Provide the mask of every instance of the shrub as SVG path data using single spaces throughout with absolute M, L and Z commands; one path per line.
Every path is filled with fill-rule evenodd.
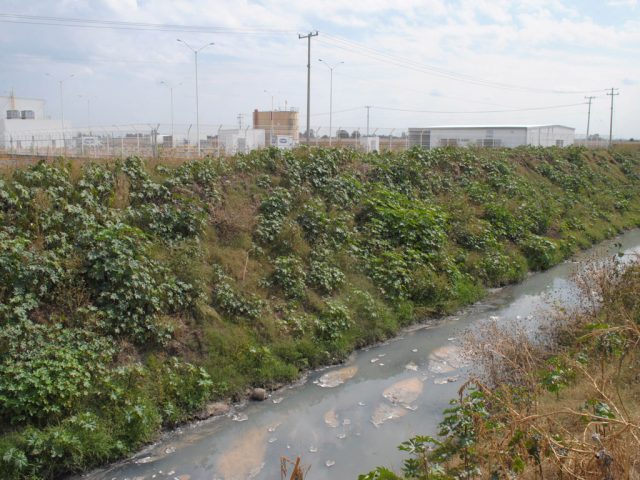
M 302 263 L 299 259 L 293 256 L 277 257 L 273 263 L 275 268 L 271 276 L 271 283 L 281 289 L 287 298 L 296 299 L 302 298 L 305 294 L 305 283 L 307 276 L 306 272 Z
M 5 328 L 0 331 L 0 346 L 3 353 L 0 365 L 0 415 L 5 423 L 18 424 L 29 422 L 40 424 L 56 421 L 77 410 L 82 404 L 91 402 L 92 391 L 106 373 L 115 353 L 115 347 L 108 338 L 97 336 L 90 331 L 65 327 L 59 324 L 52 327 L 24 322 L 17 325 Z

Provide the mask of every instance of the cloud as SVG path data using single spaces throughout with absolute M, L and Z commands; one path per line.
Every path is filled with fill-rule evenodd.
M 638 4 L 638 0 L 607 0 L 605 5 L 612 7 L 628 7 L 633 8 L 637 6 Z
M 452 111 L 487 110 L 489 105 L 509 108 L 581 102 L 583 96 L 542 95 L 526 89 L 488 88 L 482 81 L 466 82 L 451 77 L 446 71 L 506 84 L 565 90 L 592 90 L 614 85 L 617 78 L 625 85 L 640 77 L 640 21 L 632 19 L 604 22 L 596 10 L 568 0 L 374 0 L 294 2 L 287 0 L 165 0 L 104 0 L 93 2 L 68 1 L 62 2 L 5 0 L 7 11 L 42 15 L 155 23 L 287 30 L 283 35 L 259 35 L 68 28 L 4 23 L 0 29 L 1 85 L 19 85 L 23 95 L 47 97 L 53 116 L 58 105 L 56 87 L 41 74 L 46 70 L 59 76 L 77 72 L 77 78 L 66 87 L 70 93 L 89 93 L 99 97 L 92 118 L 105 124 L 167 120 L 167 90 L 156 85 L 160 79 L 184 85 L 175 89 L 176 121 L 187 125 L 193 122 L 194 85 L 192 52 L 176 42 L 177 35 L 194 44 L 216 41 L 216 46 L 202 52 L 198 59 L 202 122 L 233 124 L 238 113 L 270 106 L 270 98 L 263 90 L 280 91 L 278 102 L 303 108 L 306 103 L 306 41 L 298 40 L 297 34 L 317 28 L 321 35 L 312 40 L 312 114 L 328 112 L 329 72 L 317 65 L 317 57 L 346 63 L 334 72 L 334 110 L 352 110 L 335 116 L 334 124 L 362 126 L 366 115 L 357 107 L 368 104 Z M 381 127 L 405 127 L 409 124 L 503 122 L 584 124 L 582 107 L 571 109 L 518 114 L 491 114 L 469 117 L 371 111 L 371 120 Z M 627 89 L 625 101 L 617 108 L 620 128 L 636 136 L 640 99 Z M 83 110 L 70 101 L 69 116 L 75 123 L 83 122 Z M 408 59 L 410 69 L 398 65 L 399 58 Z M 596 126 L 599 106 L 594 101 L 593 115 Z M 614 1 L 629 6 L 638 2 Z M 329 120 L 318 114 L 316 122 Z

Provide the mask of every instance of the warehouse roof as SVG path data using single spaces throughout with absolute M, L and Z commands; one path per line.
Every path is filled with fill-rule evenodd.
M 557 124 L 539 124 L 537 125 L 443 125 L 424 127 L 410 127 L 416 129 L 514 129 L 529 128 L 552 127 L 558 127 L 570 129 L 575 130 L 575 128 Z

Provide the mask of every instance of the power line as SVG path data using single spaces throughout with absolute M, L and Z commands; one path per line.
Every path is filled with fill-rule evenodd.
M 591 93 L 598 90 L 574 91 L 551 89 L 547 89 L 497 82 L 443 69 L 439 67 L 418 62 L 379 50 L 334 35 L 324 34 L 329 41 L 324 43 L 345 50 L 354 52 L 382 62 L 387 63 L 417 71 L 423 73 L 448 79 L 488 87 L 508 90 L 527 91 L 537 93 L 562 94 L 574 94 Z
M 518 108 L 499 110 L 485 110 L 463 111 L 424 110 L 403 108 L 378 106 L 362 106 L 333 112 L 334 114 L 347 112 L 369 108 L 388 111 L 393 111 L 413 113 L 449 114 L 476 114 L 499 113 L 524 112 L 529 111 L 548 110 L 574 107 L 583 105 L 587 102 L 580 102 L 580 103 L 556 105 L 538 107 Z M 314 114 L 317 115 L 326 115 L 329 113 L 323 113 L 321 114 Z
M 86 28 L 148 31 L 158 31 L 202 33 L 234 34 L 274 35 L 283 34 L 291 34 L 295 32 L 294 30 L 285 30 L 261 28 L 233 28 L 202 25 L 162 24 L 152 23 L 87 19 L 13 14 L 4 14 L 0 13 L 0 22 L 4 23 L 27 24 L 65 27 Z

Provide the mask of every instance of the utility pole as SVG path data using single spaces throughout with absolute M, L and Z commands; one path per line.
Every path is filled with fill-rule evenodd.
M 63 83 L 76 75 L 72 74 L 62 79 L 58 79 L 59 87 L 60 104 L 61 114 L 61 126 L 63 146 L 66 153 L 66 146 L 64 126 L 64 110 L 63 87 Z M 45 73 L 46 76 L 53 77 L 50 73 Z
M 369 126 L 370 110 L 371 106 L 365 106 L 365 107 L 367 110 L 367 115 L 366 132 L 366 137 L 370 136 L 369 135 Z
M 194 52 L 195 60 L 195 82 L 196 104 L 196 119 L 197 153 L 199 158 L 201 149 L 200 142 L 199 119 L 199 107 L 198 84 L 198 53 L 209 46 L 216 45 L 212 42 L 208 43 L 197 49 L 195 49 L 187 43 L 181 39 L 177 39 L 177 41 L 182 43 Z
M 607 93 L 608 96 L 611 96 L 610 118 L 610 123 L 609 142 L 609 146 L 611 149 L 612 143 L 612 126 L 613 116 L 614 96 L 620 95 L 618 91 L 617 93 L 617 88 L 612 87 L 610 93 Z
M 173 85 L 163 80 L 164 81 L 160 81 L 160 84 L 165 86 L 170 89 L 170 111 L 171 127 L 172 149 L 175 145 L 175 141 L 174 120 L 174 110 Z M 178 86 L 182 85 L 182 82 L 176 85 Z
M 584 96 L 586 97 L 584 98 L 588 100 L 588 117 L 586 133 L 586 139 L 587 145 L 589 140 L 590 124 L 590 116 L 592 100 L 596 98 L 595 96 Z
M 325 61 L 321 59 L 318 60 L 328 67 L 330 71 L 330 109 L 329 116 L 330 114 L 329 123 L 329 147 L 333 146 L 332 145 L 332 90 L 333 90 L 332 86 L 333 70 L 340 65 L 345 63 L 342 61 L 337 64 L 332 66 Z
M 242 121 L 244 115 L 241 113 L 240 112 L 237 116 L 239 129 L 240 131 L 243 128 Z
M 310 63 L 311 55 L 311 38 L 318 35 L 318 31 L 310 32 L 306 35 L 298 35 L 299 39 L 307 38 L 308 42 L 308 51 L 307 74 L 307 108 L 306 135 L 307 145 L 311 144 L 310 143 L 310 89 L 311 61 Z

